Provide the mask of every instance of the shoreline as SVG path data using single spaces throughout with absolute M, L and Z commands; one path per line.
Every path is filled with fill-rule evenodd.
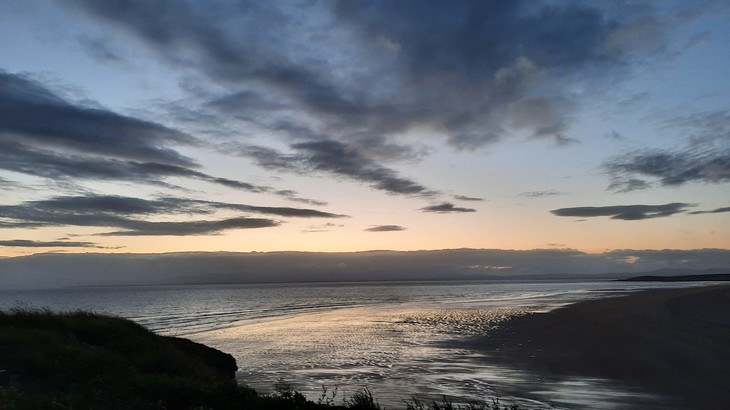
M 730 285 L 711 285 L 711 286 L 641 291 L 627 295 L 580 302 L 545 313 L 535 313 L 516 318 L 484 336 L 477 337 L 466 342 L 470 348 L 486 355 L 488 362 L 528 372 L 536 377 L 536 386 L 548 380 L 564 380 L 568 378 L 602 378 L 668 399 L 660 407 L 730 409 L 730 391 L 727 387 L 730 373 Z

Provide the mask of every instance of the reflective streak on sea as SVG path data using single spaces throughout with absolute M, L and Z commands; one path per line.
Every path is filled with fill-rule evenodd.
M 130 318 L 161 334 L 186 337 L 232 354 L 239 364 L 238 380 L 262 391 L 272 391 L 275 381 L 283 379 L 315 401 L 325 387 L 339 389 L 338 400 L 363 387 L 369 388 L 380 403 L 390 409 L 405 408 L 404 400 L 414 395 L 427 400 L 447 395 L 456 403 L 500 397 L 504 404 L 516 403 L 529 408 L 636 408 L 651 408 L 656 399 L 608 381 L 595 379 L 567 379 L 558 383 L 542 383 L 533 375 L 489 364 L 483 353 L 464 349 L 455 341 L 471 336 L 488 334 L 489 330 L 516 315 L 548 310 L 583 300 L 614 295 L 646 288 L 688 286 L 684 284 L 653 284 L 606 282 L 461 282 L 386 283 L 371 283 L 190 285 L 122 287 L 92 287 L 23 291 L 0 291 L 0 309 L 27 308 L 46 308 L 57 311 L 87 310 Z

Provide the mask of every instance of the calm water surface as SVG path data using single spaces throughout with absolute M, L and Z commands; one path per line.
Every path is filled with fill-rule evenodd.
M 84 309 L 130 318 L 161 334 L 182 336 L 231 353 L 240 365 L 238 380 L 263 391 L 270 391 L 278 378 L 286 379 L 311 399 L 317 399 L 323 386 L 339 388 L 339 392 L 348 396 L 358 388 L 369 387 L 380 402 L 388 408 L 404 408 L 403 400 L 414 394 L 421 398 L 439 398 L 443 393 L 453 397 L 455 402 L 498 396 L 509 402 L 546 408 L 634 408 L 639 404 L 649 409 L 656 400 L 605 380 L 581 379 L 542 383 L 532 375 L 516 370 L 491 366 L 481 353 L 456 347 L 453 340 L 483 334 L 511 317 L 533 311 L 545 311 L 574 302 L 652 287 L 680 287 L 688 284 L 656 284 L 601 282 L 467 282 L 428 282 L 424 283 L 373 283 L 226 285 L 116 287 L 94 287 L 25 291 L 0 291 L 0 309 L 23 308 L 48 308 L 59 311 Z

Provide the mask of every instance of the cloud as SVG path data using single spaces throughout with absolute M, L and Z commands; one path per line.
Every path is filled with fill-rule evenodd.
M 255 2 L 155 3 L 132 1 L 117 3 L 80 0 L 69 2 L 116 35 L 130 35 L 148 45 L 164 62 L 193 70 L 228 93 L 214 95 L 198 108 L 229 123 L 244 122 L 247 128 L 259 127 L 278 136 L 283 132 L 289 140 L 301 140 L 301 135 L 292 129 L 279 129 L 280 123 L 289 122 L 326 140 L 355 145 L 370 158 L 386 159 L 390 154 L 384 147 L 398 146 L 407 153 L 407 144 L 397 143 L 408 131 L 425 128 L 458 149 L 475 149 L 513 135 L 553 139 L 558 143 L 571 142 L 566 135 L 572 111 L 578 106 L 564 85 L 592 84 L 606 77 L 612 81 L 634 61 L 635 52 L 645 56 L 660 52 L 676 10 L 656 10 L 651 6 L 621 8 L 602 3 L 556 2 L 540 3 L 513 1 L 507 3 L 418 1 L 321 2 L 304 5 L 297 2 Z M 635 39 L 651 38 L 652 48 Z
M 339 218 L 344 216 L 312 209 L 284 207 L 268 207 L 169 197 L 163 197 L 153 200 L 118 196 L 89 195 L 85 196 L 63 196 L 44 200 L 28 201 L 18 205 L 0 205 L 0 228 L 65 226 L 110 227 L 125 229 L 102 235 L 185 235 L 214 233 L 229 229 L 257 228 L 279 226 L 280 222 L 268 219 L 241 217 L 218 220 L 196 220 L 180 222 L 160 222 L 140 219 L 155 216 L 177 216 L 210 215 L 218 211 L 227 210 L 292 218 Z
M 563 145 L 577 142 L 576 140 L 566 137 L 564 133 L 567 129 L 566 119 L 564 117 L 564 109 L 560 109 L 559 102 L 543 97 L 526 97 L 512 103 L 509 108 L 510 116 L 512 119 L 512 126 L 520 130 L 525 129 L 529 131 L 532 138 L 553 137 L 558 144 Z
M 270 193 L 295 201 L 313 203 L 320 202 L 298 197 L 295 192 L 209 175 L 196 169 L 198 165 L 194 160 L 182 155 L 167 145 L 198 145 L 197 141 L 189 135 L 159 124 L 122 115 L 97 107 L 89 107 L 71 102 L 54 93 L 42 84 L 24 76 L 0 71 L 0 169 L 32 175 L 57 181 L 90 180 L 118 180 L 165 185 L 164 178 L 177 177 L 196 179 L 232 188 L 258 193 Z
M 397 172 L 378 164 L 373 160 L 364 156 L 356 149 L 340 142 L 329 140 L 317 140 L 304 142 L 290 145 L 297 152 L 293 154 L 284 154 L 269 148 L 261 147 L 247 147 L 242 154 L 253 158 L 263 168 L 297 172 L 324 173 L 369 184 L 373 188 L 393 194 L 410 195 L 434 195 L 433 191 L 412 180 L 399 176 Z
M 176 236 L 199 235 L 214 234 L 225 230 L 238 229 L 250 229 L 280 226 L 279 222 L 268 219 L 239 217 L 212 221 L 208 220 L 175 222 L 156 222 L 136 220 L 129 220 L 122 224 L 125 230 L 101 233 L 99 236 L 154 236 L 163 235 Z
M 5 240 L 0 242 L 0 246 L 9 247 L 29 247 L 33 248 L 50 247 L 96 247 L 95 243 L 89 242 L 65 241 L 45 241 L 23 240 Z
M 689 212 L 689 214 L 693 215 L 704 214 L 708 214 L 723 213 L 730 212 L 730 207 L 720 207 L 722 208 L 717 208 L 713 210 L 703 211 L 697 211 Z
M 0 169 L 12 171 L 45 178 L 56 181 L 93 180 L 132 181 L 130 182 L 166 185 L 163 180 L 170 177 L 179 177 L 196 179 L 257 193 L 261 193 L 273 191 L 270 187 L 263 186 L 211 176 L 202 172 L 178 165 L 155 162 L 144 162 L 58 152 L 9 141 L 0 140 Z
M 677 131 L 687 136 L 689 143 L 688 148 L 700 151 L 713 149 L 727 151 L 730 147 L 730 114 L 730 110 L 722 110 L 692 113 L 681 116 L 670 117 L 664 120 L 663 126 L 666 130 L 673 131 Z
M 670 152 L 657 150 L 636 153 L 625 159 L 617 159 L 604 165 L 612 179 L 609 189 L 621 192 L 625 192 L 637 189 L 644 189 L 650 186 L 647 181 L 630 177 L 634 175 L 658 179 L 662 186 L 677 186 L 692 182 L 715 183 L 725 183 L 730 182 L 730 150 L 702 152 L 689 151 Z
M 473 201 L 477 202 L 480 201 L 484 201 L 484 198 L 477 197 L 473 197 L 461 195 L 456 195 L 455 194 L 454 199 L 464 201 Z
M 151 221 L 136 218 L 140 216 L 158 215 L 167 213 L 174 214 L 191 213 L 178 207 L 179 203 L 170 205 L 164 201 L 147 201 L 133 198 L 113 197 L 102 197 L 82 198 L 66 197 L 43 201 L 31 201 L 15 206 L 0 206 L 0 228 L 15 228 L 20 227 L 33 228 L 53 226 L 81 226 L 88 227 L 121 228 L 122 230 L 97 234 L 103 236 L 177 235 L 176 236 L 218 233 L 224 230 L 272 227 L 279 226 L 280 222 L 268 219 L 240 217 L 217 220 L 200 220 L 169 222 Z M 208 213 L 204 210 L 198 213 Z
M 522 55 L 533 57 L 536 64 L 558 67 L 595 63 L 605 58 L 602 47 L 612 30 L 600 9 L 569 4 L 531 8 L 519 2 L 495 5 L 476 1 L 453 4 L 434 1 L 407 1 L 396 4 L 386 1 L 374 1 L 367 4 L 337 3 L 338 13 L 368 35 L 377 34 L 401 46 L 401 54 L 410 70 L 420 74 L 428 74 L 442 72 L 461 72 L 474 77 L 487 76 L 503 66 L 505 61 L 511 61 Z M 421 16 L 419 20 L 403 20 L 401 16 Z M 571 21 L 569 25 L 554 26 L 554 21 Z M 515 34 L 504 38 L 505 31 Z
M 291 190 L 276 190 L 272 193 L 293 202 L 303 203 L 305 204 L 317 206 L 325 206 L 329 203 L 325 201 L 306 198 L 299 197 L 297 191 Z
M 32 209 L 34 213 L 44 212 L 50 215 L 69 213 L 87 213 L 100 212 L 121 215 L 146 215 L 167 212 L 178 209 L 177 203 L 168 204 L 164 201 L 156 201 L 130 197 L 107 195 L 88 195 L 86 196 L 66 196 L 54 197 L 50 199 L 30 201 L 24 202 L 21 207 Z M 1 210 L 13 209 L 10 207 L 0 208 Z
M 380 226 L 376 226 L 365 229 L 365 231 L 372 232 L 383 232 L 402 231 L 406 229 L 404 227 L 396 225 L 378 225 Z
M 159 162 L 180 166 L 191 166 L 195 164 L 192 160 L 165 146 L 171 144 L 194 145 L 196 140 L 186 134 L 159 124 L 122 115 L 100 108 L 74 104 L 57 95 L 41 84 L 26 77 L 0 71 L 0 131 L 5 141 L 13 141 L 36 146 L 51 147 L 74 153 L 98 154 L 110 157 L 143 161 Z
M 310 225 L 305 228 L 299 232 L 308 233 L 329 232 L 333 228 L 340 228 L 346 225 L 327 222 L 327 223 L 315 225 Z
M 0 177 L 0 190 L 11 190 L 24 189 L 28 189 L 30 188 L 26 186 L 17 182 L 13 181 Z
M 707 43 L 712 39 L 712 32 L 707 30 L 695 34 L 690 37 L 685 45 L 686 48 L 690 48 Z
M 458 207 L 454 206 L 454 204 L 447 202 L 443 202 L 443 203 L 422 208 L 420 210 L 424 212 L 443 213 L 460 213 L 475 212 L 475 209 Z
M 151 200 L 129 197 L 102 195 L 88 195 L 86 196 L 73 196 L 57 197 L 47 200 L 30 201 L 25 203 L 35 209 L 47 210 L 51 212 L 66 211 L 79 211 L 108 212 L 118 214 L 149 214 L 172 213 L 210 213 L 214 211 L 223 209 L 274 215 L 285 217 L 322 218 L 339 218 L 344 216 L 312 209 L 285 207 L 268 207 L 229 203 L 173 197 L 161 197 L 155 200 Z
M 680 213 L 686 212 L 687 208 L 692 207 L 697 205 L 683 203 L 671 203 L 662 205 L 636 205 L 614 206 L 590 207 L 578 207 L 557 209 L 551 211 L 554 215 L 568 217 L 590 217 L 609 216 L 613 219 L 626 220 L 641 220 L 661 217 L 665 217 Z
M 652 187 L 650 180 L 656 180 L 663 186 L 678 186 L 690 183 L 705 183 L 718 184 L 730 182 L 730 112 L 721 110 L 668 118 L 663 121 L 663 126 L 667 131 L 678 132 L 686 137 L 687 143 L 685 147 L 673 150 L 659 149 L 650 149 L 631 152 L 604 163 L 603 167 L 611 178 L 610 190 L 624 192 Z
M 613 177 L 611 183 L 607 189 L 612 190 L 618 193 L 625 193 L 634 191 L 647 189 L 651 187 L 651 184 L 647 181 L 639 179 L 633 178 L 619 178 Z
M 675 3 L 670 8 L 651 4 L 616 6 L 609 2 L 540 2 L 424 1 L 313 2 L 219 2 L 153 3 L 137 0 L 111 3 L 88 0 L 74 0 L 63 5 L 93 20 L 104 38 L 140 41 L 165 64 L 183 68 L 196 83 L 188 104 L 169 110 L 188 123 L 190 118 L 202 119 L 217 137 L 243 146 L 242 153 L 264 168 L 323 176 L 334 176 L 367 184 L 375 189 L 398 195 L 432 195 L 439 190 L 396 171 L 391 161 L 420 158 L 443 142 L 458 150 L 476 150 L 509 138 L 553 140 L 558 146 L 576 142 L 570 135 L 572 116 L 592 93 L 570 90 L 590 90 L 622 80 L 636 66 L 667 55 L 669 34 L 698 15 L 697 8 Z M 648 183 L 633 170 L 616 165 L 613 170 L 624 175 L 611 186 L 613 190 L 627 191 L 646 187 Z M 272 143 L 262 147 L 239 138 L 259 139 L 264 134 Z M 414 134 L 422 135 L 414 145 Z
M 125 58 L 116 50 L 110 47 L 111 40 L 107 38 L 99 38 L 87 36 L 79 36 L 78 41 L 91 57 L 102 63 L 115 63 L 124 62 Z
M 211 205 L 219 209 L 230 209 L 234 210 L 286 217 L 311 218 L 337 218 L 346 217 L 346 215 L 340 215 L 327 212 L 310 209 L 295 208 L 287 207 L 269 207 L 245 205 L 214 203 Z
M 695 266 L 703 265 L 708 267 L 712 266 L 721 267 L 727 270 L 723 265 L 728 264 L 726 258 L 730 255 L 730 251 L 723 249 L 708 249 L 678 250 L 666 249 L 664 250 L 616 250 L 608 252 L 604 254 L 609 260 L 622 262 L 630 258 L 636 261 L 631 265 L 640 266 L 642 270 L 665 269 L 675 270 Z
M 312 209 L 285 207 L 271 207 L 236 204 L 208 201 L 173 198 L 164 198 L 163 200 L 169 205 L 173 204 L 178 210 L 183 211 L 196 207 L 216 209 L 224 209 L 280 216 L 285 217 L 312 218 L 341 218 L 347 216 Z
M 548 190 L 544 191 L 534 191 L 526 192 L 519 195 L 521 196 L 531 198 L 540 198 L 552 196 L 565 195 L 563 194 L 565 193 L 552 190 Z

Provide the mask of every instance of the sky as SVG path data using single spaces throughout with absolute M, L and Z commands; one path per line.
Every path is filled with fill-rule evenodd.
M 628 249 L 730 249 L 730 80 L 730 3 L 723 1 L 271 1 L 4 1 L 0 2 L 0 257 L 50 252 L 155 253 L 197 251 L 298 251 L 343 252 L 383 249 L 406 251 L 465 248 L 504 249 L 572 249 L 593 254 Z

